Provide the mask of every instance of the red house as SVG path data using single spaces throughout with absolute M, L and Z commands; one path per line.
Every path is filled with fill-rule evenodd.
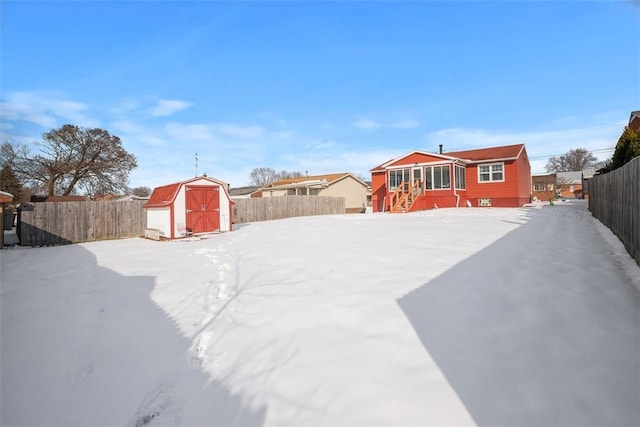
M 530 163 L 523 143 L 507 146 L 443 153 L 440 145 L 440 154 L 416 150 L 371 169 L 372 181 L 372 204 L 374 212 L 407 212 L 442 207 L 481 206 L 506 207 L 518 207 L 530 202 L 532 188 Z

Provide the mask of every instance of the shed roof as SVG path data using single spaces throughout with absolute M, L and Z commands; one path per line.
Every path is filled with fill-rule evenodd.
M 206 176 L 199 176 L 191 179 L 154 188 L 149 198 L 149 201 L 143 206 L 144 208 L 165 207 L 170 205 L 175 199 L 181 186 L 195 181 L 206 180 L 218 185 L 227 193 L 226 183 Z
M 148 202 L 143 207 L 156 207 L 167 206 L 171 204 L 175 198 L 179 189 L 182 184 L 180 183 L 173 183 L 161 187 L 157 187 L 153 190 Z

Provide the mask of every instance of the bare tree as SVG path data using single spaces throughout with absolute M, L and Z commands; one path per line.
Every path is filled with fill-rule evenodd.
M 284 170 L 279 171 L 281 172 L 276 173 L 276 180 L 280 180 L 284 179 L 295 178 L 303 177 L 304 176 L 301 172 L 297 171 L 291 171 L 291 172 Z
M 71 125 L 66 125 L 42 134 L 43 141 L 36 143 L 40 152 L 32 156 L 26 146 L 19 146 L 6 141 L 0 149 L 0 158 L 4 164 L 9 164 L 21 180 L 31 184 L 35 189 L 43 190 L 48 195 L 69 195 L 77 192 L 78 187 L 83 187 L 90 194 L 101 194 L 124 191 L 131 171 L 137 166 L 136 157 L 125 150 L 119 137 L 110 134 L 105 130 L 97 128 L 89 129 Z
M 0 191 L 4 191 L 9 193 L 14 196 L 14 202 L 19 203 L 22 197 L 22 192 L 23 190 L 22 185 L 16 175 L 13 171 L 10 165 L 7 164 L 0 169 Z
M 146 197 L 150 195 L 152 190 L 148 187 L 144 186 L 139 186 L 141 187 L 136 187 L 131 190 L 131 194 L 132 194 L 139 197 Z
M 276 173 L 273 169 L 266 167 L 259 167 L 254 169 L 250 172 L 250 176 L 249 176 L 251 184 L 259 187 L 263 187 L 270 184 L 276 180 Z
M 563 172 L 580 171 L 587 167 L 593 167 L 597 165 L 598 161 L 596 157 L 589 151 L 583 148 L 576 148 L 578 149 L 573 149 L 561 156 L 549 158 L 545 168 L 547 172 Z
M 292 178 L 298 178 L 306 175 L 298 171 L 290 171 L 282 170 L 278 172 L 271 168 L 265 167 L 259 167 L 252 170 L 250 174 L 250 180 L 251 184 L 256 186 L 263 187 L 273 183 L 280 180 Z

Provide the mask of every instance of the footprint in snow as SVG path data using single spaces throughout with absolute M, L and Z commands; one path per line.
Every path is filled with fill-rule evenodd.
M 158 385 L 150 390 L 143 399 L 136 413 L 132 422 L 128 426 L 135 427 L 141 427 L 149 425 L 158 426 L 179 425 L 182 417 L 182 408 L 175 395 L 175 387 L 179 378 L 179 374 L 172 374 L 166 376 Z
M 92 362 L 83 365 L 77 369 L 69 375 L 69 382 L 72 384 L 80 383 L 86 381 L 91 378 L 94 372 L 95 366 L 96 365 Z

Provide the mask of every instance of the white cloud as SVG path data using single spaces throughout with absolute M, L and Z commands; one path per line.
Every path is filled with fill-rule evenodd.
M 119 133 L 140 134 L 146 132 L 146 129 L 142 126 L 139 125 L 139 122 L 135 122 L 130 120 L 116 120 L 111 123 L 111 127 L 115 133 Z
M 149 110 L 149 113 L 154 116 L 168 116 L 185 109 L 190 107 L 193 104 L 190 102 L 178 100 L 159 100 L 156 106 Z
M 420 127 L 420 123 L 411 119 L 404 119 L 406 120 L 402 120 L 389 124 L 388 127 L 400 129 L 412 129 Z
M 356 120 L 353 124 L 354 127 L 365 130 L 372 130 L 381 127 L 379 123 L 372 120 L 368 119 L 361 118 L 361 119 Z
M 67 123 L 87 127 L 95 127 L 99 126 L 98 122 L 87 117 L 85 113 L 88 109 L 87 104 L 80 102 L 61 99 L 59 94 L 47 92 L 11 92 L 4 95 L 5 100 L 1 103 L 0 108 L 3 121 L 26 121 L 45 128 L 53 128 Z
M 366 118 L 360 118 L 354 122 L 353 121 L 353 126 L 360 129 L 365 130 L 369 130 L 389 128 L 394 129 L 414 129 L 420 127 L 420 123 L 412 119 L 408 118 L 395 121 L 391 122 L 382 122 L 376 121 Z
M 166 133 L 177 142 L 194 141 L 211 141 L 215 140 L 214 133 L 211 126 L 206 124 L 185 124 L 172 122 L 167 124 L 165 128 Z
M 258 126 L 240 126 L 229 124 L 218 124 L 213 128 L 220 133 L 225 135 L 237 138 L 246 139 L 251 139 L 261 137 L 264 133 L 264 129 Z
M 278 167 L 282 169 L 300 171 L 308 171 L 312 175 L 329 173 L 350 172 L 367 180 L 370 180 L 370 169 L 386 161 L 405 153 L 393 150 L 349 151 L 335 151 L 316 153 L 311 151 L 283 156 L 284 164 Z
M 431 151 L 436 151 L 439 144 L 443 144 L 445 152 L 523 143 L 531 160 L 532 172 L 536 173 L 544 171 L 544 167 L 549 157 L 562 155 L 572 149 L 583 148 L 593 152 L 599 159 L 603 160 L 610 157 L 625 124 L 620 122 L 611 122 L 587 127 L 579 127 L 546 131 L 512 132 L 478 129 L 449 128 L 430 133 L 426 137 L 427 145 L 424 149 Z
M 137 141 L 146 146 L 157 147 L 167 146 L 168 144 L 166 140 L 160 137 L 155 136 L 151 135 L 141 135 L 141 136 L 137 138 Z
M 326 140 L 316 139 L 318 140 L 313 140 L 306 144 L 305 145 L 306 148 L 313 150 L 322 150 L 336 147 L 337 145 L 335 142 Z
M 150 128 L 140 124 L 138 121 L 126 120 L 116 120 L 109 125 L 112 132 L 120 137 L 128 147 L 141 145 L 140 150 L 145 146 L 154 147 L 168 146 L 168 142 L 158 130 L 154 128 Z
M 272 133 L 273 136 L 279 139 L 288 139 L 292 138 L 295 134 L 295 132 L 290 130 L 280 130 Z
M 129 116 L 130 114 L 140 110 L 141 109 L 141 105 L 139 101 L 132 99 L 126 99 L 121 101 L 118 105 L 109 109 L 109 114 L 116 116 L 125 116 L 123 115 Z

